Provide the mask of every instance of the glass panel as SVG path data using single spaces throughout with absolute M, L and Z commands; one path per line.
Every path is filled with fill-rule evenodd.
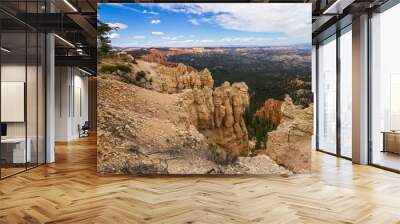
M 399 45 L 400 33 L 393 27 L 398 27 L 398 21 L 400 21 L 400 5 L 397 5 L 392 8 L 380 14 L 374 15 L 372 19 L 372 54 L 371 101 L 371 110 L 372 158 L 372 163 L 393 169 L 400 170 L 400 113 L 399 109 L 400 83 L 400 64 L 398 58 L 398 52 L 400 52 L 400 43 Z
M 38 90 L 37 86 L 38 82 L 38 36 L 37 32 L 33 30 L 27 30 L 27 52 L 28 56 L 27 67 L 27 108 L 27 142 L 28 146 L 27 149 L 31 151 L 30 156 L 31 156 L 30 160 L 27 164 L 28 168 L 37 166 L 38 154 L 38 141 L 37 137 L 38 127 L 38 110 L 37 106 L 38 102 Z M 38 5 L 36 1 L 31 2 L 27 2 L 26 12 L 29 14 L 36 14 L 38 11 Z M 38 17 L 34 15 L 34 17 L 27 19 L 31 22 L 35 24 Z
M 8 176 L 25 170 L 26 161 L 30 162 L 30 150 L 26 151 L 26 131 L 25 106 L 26 82 L 27 67 L 26 66 L 26 32 L 4 33 L 1 34 L 2 53 L 1 62 L 1 111 L 2 136 L 1 145 L 2 167 L 2 177 Z
M 336 42 L 335 37 L 332 37 L 331 40 L 319 46 L 318 51 L 318 120 L 318 148 L 321 150 L 332 153 L 336 153 Z
M 341 131 L 341 155 L 350 158 L 352 157 L 352 34 L 351 30 L 341 35 L 340 40 L 340 70 L 341 68 L 340 77 L 340 109 Z
M 38 152 L 38 143 L 37 139 L 38 125 L 38 118 L 37 120 L 38 112 L 37 104 L 38 92 L 37 84 L 38 74 L 38 66 L 37 68 L 38 60 L 38 51 L 37 47 L 38 43 L 38 37 L 36 32 L 30 32 L 26 34 L 28 39 L 27 44 L 28 51 L 27 74 L 27 97 L 26 101 L 27 105 L 27 141 L 28 145 L 27 149 L 31 151 L 31 153 L 27 154 L 31 157 L 28 161 L 28 168 L 33 167 L 37 165 Z
M 2 65 L 2 61 L 3 53 L 5 56 L 5 50 L 3 50 L 2 45 L 2 36 L 3 24 L 4 23 L 0 22 L 0 85 L 1 83 L 1 77 Z M 2 145 L 0 141 L 0 180 L 2 177 L 2 170 L 5 165 L 6 160 L 3 158 L 2 151 Z M 3 136 L 3 126 L 1 120 L 1 98 L 0 101 L 0 128 L 1 136 Z M 0 19 L 4 17 L 3 16 L 1 12 L 0 15 Z M 1 84 L 0 86 L 0 99 L 1 97 Z M 1 4 L 0 2 L 0 6 L 1 8 Z
M 75 138 L 75 136 L 79 136 L 79 125 L 81 125 L 83 124 L 80 124 L 81 114 L 81 87 L 77 87 L 76 84 L 77 86 L 76 80 L 74 84 L 75 85 L 74 89 L 74 93 L 73 117 L 73 127 L 72 134 Z M 77 76 L 76 74 L 75 77 Z
M 38 37 L 39 37 L 38 48 L 38 80 L 38 135 L 38 163 L 41 164 L 45 163 L 45 107 L 45 61 L 46 57 L 45 50 L 45 35 L 40 33 Z
M 0 178 L 8 176 L 45 162 L 45 77 L 44 73 L 45 57 L 45 35 L 41 33 L 37 33 L 33 28 L 21 21 L 29 21 L 34 24 L 39 21 L 32 21 L 32 19 L 40 19 L 32 14 L 45 12 L 45 0 L 25 1 L 11 0 L 9 1 L 0 1 L 0 7 L 10 14 L 0 12 L 0 20 L 5 21 L 0 23 L 1 56 L 0 60 L 1 70 L 1 101 L 2 142 L 0 145 Z
M 316 102 L 317 102 L 316 97 L 316 88 L 317 62 L 317 50 L 316 45 L 313 45 L 312 48 L 312 86 L 313 98 L 313 102 Z M 316 140 L 317 135 L 316 134 L 317 126 L 316 118 L 317 112 L 316 114 L 317 109 L 314 105 L 313 111 L 314 118 L 313 121 L 313 129 L 314 131 L 312 137 L 312 150 L 316 150 L 317 149 L 316 144 L 317 141 Z M 316 105 L 315 103 L 313 104 Z

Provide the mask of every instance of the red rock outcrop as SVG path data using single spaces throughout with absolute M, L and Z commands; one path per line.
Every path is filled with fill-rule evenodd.
M 282 101 L 277 100 L 270 98 L 265 101 L 263 107 L 262 107 L 256 111 L 255 116 L 256 116 L 273 124 L 276 126 L 279 125 L 283 116 L 281 109 Z

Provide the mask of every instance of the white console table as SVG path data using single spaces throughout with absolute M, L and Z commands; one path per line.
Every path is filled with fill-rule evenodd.
M 7 138 L 5 139 L 1 139 L 1 144 L 3 145 L 2 147 L 6 146 L 7 147 L 13 147 L 12 150 L 13 151 L 12 156 L 12 163 L 19 164 L 17 163 L 22 163 L 31 162 L 31 156 L 32 158 L 31 149 L 32 142 L 30 138 L 27 138 L 25 142 L 25 138 Z M 26 152 L 25 149 L 25 144 L 27 143 Z

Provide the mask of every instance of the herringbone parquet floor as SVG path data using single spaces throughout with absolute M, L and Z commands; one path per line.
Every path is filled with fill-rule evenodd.
M 381 170 L 373 167 L 353 165 L 349 161 L 318 153 L 313 154 L 313 173 L 288 178 L 266 176 L 260 177 L 154 177 L 100 176 L 96 172 L 96 141 L 94 137 L 68 144 L 57 144 L 57 163 L 40 167 L 10 178 L 0 181 L 0 223 L 130 223 L 297 223 L 400 223 L 400 175 Z

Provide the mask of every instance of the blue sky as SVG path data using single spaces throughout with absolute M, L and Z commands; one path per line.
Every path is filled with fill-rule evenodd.
M 299 44 L 311 44 L 311 4 L 243 3 L 149 3 L 101 3 L 99 13 L 100 20 L 107 23 L 111 26 L 120 28 L 110 34 L 113 46 L 124 47 L 212 47 L 235 46 L 269 46 Z

